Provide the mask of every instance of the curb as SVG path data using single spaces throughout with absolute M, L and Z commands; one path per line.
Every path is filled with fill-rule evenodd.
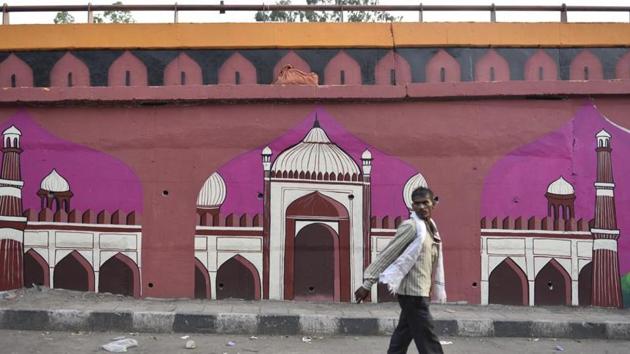
M 116 311 L 112 312 L 59 309 L 55 310 L 19 309 L 0 309 L 0 329 L 14 330 L 93 331 L 97 332 L 108 331 L 155 333 L 206 333 L 229 334 L 290 335 L 390 335 L 397 324 L 397 318 L 337 317 L 316 314 L 296 315 L 237 313 L 223 313 L 213 314 L 205 313 L 143 312 Z M 588 339 L 609 339 L 630 340 L 630 322 L 597 322 L 530 320 L 517 321 L 511 320 L 452 320 L 438 319 L 434 321 L 437 334 L 444 336 L 481 337 L 526 337 Z

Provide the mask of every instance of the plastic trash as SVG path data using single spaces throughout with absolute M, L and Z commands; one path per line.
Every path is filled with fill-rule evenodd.
M 185 336 L 181 336 L 180 338 L 185 340 L 190 338 L 190 336 L 188 335 L 183 335 Z
M 557 351 L 563 352 L 564 350 L 564 348 L 562 346 L 558 345 L 555 347 L 556 352 Z
M 302 342 L 306 343 L 310 343 L 312 342 L 312 338 L 308 336 L 304 336 L 303 338 L 302 336 Z
M 440 344 L 443 345 L 449 345 L 454 343 L 451 341 L 440 341 Z
M 196 343 L 192 340 L 188 340 L 185 345 L 185 348 L 188 349 L 195 349 L 196 347 Z
M 259 338 L 256 336 L 252 336 L 248 338 L 251 340 L 256 340 Z
M 228 347 L 232 347 L 236 346 L 236 342 L 232 341 L 228 341 L 228 343 L 226 344 Z
M 123 352 L 127 352 L 127 349 L 133 347 L 138 347 L 138 342 L 134 339 L 124 338 L 117 340 L 113 341 L 102 346 L 103 349 L 109 352 L 119 353 Z

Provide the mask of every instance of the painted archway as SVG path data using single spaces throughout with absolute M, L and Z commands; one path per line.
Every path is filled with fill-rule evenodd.
M 196 299 L 211 299 L 211 292 L 210 279 L 209 274 L 205 266 L 197 259 L 195 259 L 195 265 L 194 269 L 195 275 L 195 284 L 194 293 Z
M 528 305 L 528 284 L 526 276 L 520 267 L 510 258 L 506 258 L 492 271 L 489 277 L 489 304 L 520 305 Z
M 260 300 L 260 278 L 258 272 L 253 264 L 240 255 L 235 255 L 220 266 L 217 271 L 216 280 L 216 295 L 217 299 L 237 298 L 248 300 Z
M 139 272 L 135 263 L 128 256 L 118 253 L 102 264 L 99 270 L 99 292 L 109 292 L 115 294 L 138 297 L 140 296 L 139 277 Z
M 350 302 L 350 229 L 348 212 L 344 206 L 335 200 L 316 191 L 299 198 L 289 205 L 286 211 L 286 223 L 284 273 L 284 300 L 290 300 L 295 298 L 295 245 L 297 221 L 308 222 L 330 222 L 337 223 L 338 245 L 336 256 L 339 264 L 338 273 L 334 275 L 339 278 L 339 301 Z
M 70 290 L 85 291 L 94 291 L 95 285 L 94 273 L 91 265 L 84 257 L 75 250 L 70 253 L 57 263 L 54 269 L 53 282 L 54 288 L 58 288 Z
M 535 305 L 571 305 L 571 281 L 569 276 L 562 266 L 554 259 L 551 259 L 537 274 L 535 280 Z
M 50 282 L 49 270 L 49 266 L 42 256 L 38 254 L 35 250 L 31 249 L 25 253 L 23 258 L 24 274 L 24 287 L 31 287 L 35 284 L 45 286 L 49 286 Z

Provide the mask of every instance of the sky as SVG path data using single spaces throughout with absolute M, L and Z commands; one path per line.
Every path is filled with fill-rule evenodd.
M 619 6 L 630 6 L 630 0 L 497 0 L 398 0 L 379 0 L 380 5 L 416 5 L 421 2 L 425 5 L 488 5 L 494 2 L 497 5 L 560 5 L 565 2 L 568 6 L 576 5 Z M 179 12 L 179 23 L 200 22 L 254 22 L 254 12 L 248 12 L 242 11 L 223 14 L 196 11 L 192 12 Z M 429 12 L 424 14 L 424 22 L 461 22 L 488 22 L 490 16 L 488 12 Z M 550 12 L 534 12 L 530 13 L 518 12 L 497 12 L 497 22 L 559 22 L 560 13 Z M 568 13 L 568 22 L 629 22 L 630 15 L 627 11 L 617 13 Z M 4 0 L 9 5 L 82 5 L 90 2 L 95 5 L 111 4 L 117 0 Z M 54 12 L 47 13 L 10 13 L 10 24 L 52 23 L 55 16 Z M 140 23 L 167 23 L 173 21 L 173 12 L 132 12 L 134 19 Z M 123 0 L 123 4 L 172 4 L 176 2 L 180 4 L 219 4 L 219 0 Z M 224 0 L 224 4 L 275 4 L 276 0 Z M 402 16 L 404 22 L 414 22 L 418 20 L 418 12 L 392 12 L 396 16 Z M 87 19 L 87 13 L 71 13 L 75 18 L 77 23 L 85 23 Z M 307 0 L 292 0 L 292 4 L 305 4 Z

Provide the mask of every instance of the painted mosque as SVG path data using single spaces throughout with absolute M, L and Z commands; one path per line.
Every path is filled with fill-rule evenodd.
M 37 195 L 40 200 L 40 210 L 23 210 L 22 191 L 25 183 L 21 175 L 22 133 L 15 125 L 3 131 L 2 150 L 2 168 L 0 172 L 0 257 L 4 271 L 0 273 L 0 289 L 11 289 L 36 285 L 82 291 L 108 292 L 140 297 L 141 241 L 142 237 L 139 219 L 134 211 L 129 213 L 86 210 L 71 209 L 73 194 L 71 186 L 59 171 L 52 169 L 48 175 L 42 177 Z
M 604 129 L 595 135 L 595 150 L 597 157 L 595 188 L 595 208 L 592 220 L 575 219 L 575 205 L 576 196 L 574 187 L 562 176 L 549 184 L 545 194 L 547 201 L 547 217 L 541 218 L 524 216 L 514 218 L 494 219 L 482 218 L 481 223 L 482 280 L 481 285 L 482 304 L 490 303 L 520 305 L 558 305 L 623 307 L 621 291 L 617 242 L 620 236 L 615 208 L 615 185 L 613 174 L 611 135 Z
M 263 169 L 262 215 L 222 215 L 219 210 L 229 191 L 222 176 L 215 172 L 204 183 L 197 200 L 198 225 L 195 240 L 195 297 L 218 299 L 227 298 L 339 301 L 350 302 L 352 291 L 362 284 L 363 268 L 389 243 L 403 217 L 371 217 L 372 165 L 372 153 L 365 149 L 359 163 L 333 142 L 317 119 L 302 141 L 277 153 L 266 147 L 260 151 L 260 159 Z M 423 176 L 418 173 L 407 180 L 400 190 L 407 208 L 411 203 L 409 195 L 414 188 L 427 185 Z M 384 288 L 375 286 L 373 293 L 379 301 L 389 301 L 391 297 Z

